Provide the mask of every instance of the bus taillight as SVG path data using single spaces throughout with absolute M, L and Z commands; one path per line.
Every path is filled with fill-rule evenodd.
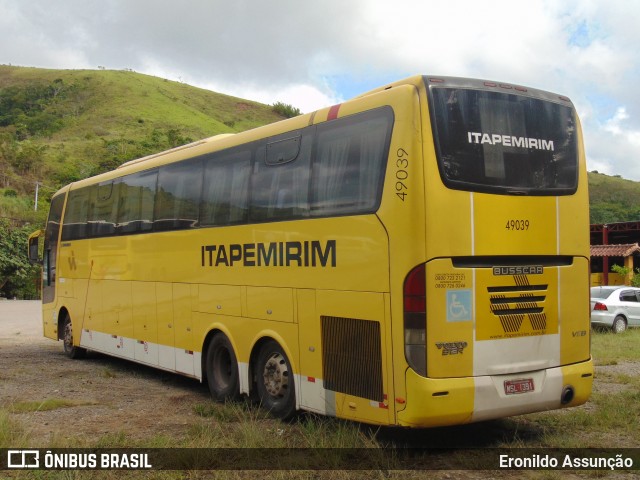
M 405 355 L 409 366 L 422 376 L 426 376 L 426 281 L 425 264 L 416 267 L 407 275 L 404 285 L 404 325 Z

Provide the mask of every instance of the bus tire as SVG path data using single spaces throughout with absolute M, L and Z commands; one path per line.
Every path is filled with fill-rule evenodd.
M 227 336 L 222 333 L 218 333 L 212 339 L 207 350 L 206 365 L 207 382 L 211 395 L 216 401 L 223 402 L 227 400 L 236 400 L 240 398 L 239 389 L 239 375 L 237 359 L 233 348 Z
M 74 345 L 73 340 L 73 331 L 72 324 L 70 316 L 67 313 L 63 320 L 62 325 L 63 325 L 62 332 L 63 347 L 64 353 L 68 358 L 72 359 L 76 359 L 83 358 L 86 353 L 85 349 Z
M 277 342 L 270 340 L 261 347 L 256 364 L 256 389 L 262 407 L 278 418 L 285 420 L 292 418 L 296 412 L 294 377 L 290 362 L 282 348 Z

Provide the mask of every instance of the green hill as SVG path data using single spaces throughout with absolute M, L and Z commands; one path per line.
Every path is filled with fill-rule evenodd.
M 123 162 L 218 134 L 238 132 L 273 122 L 300 113 L 293 106 L 280 104 L 269 106 L 130 71 L 52 70 L 6 66 L 0 65 L 0 296 L 26 298 L 37 298 L 35 287 L 39 271 L 38 267 L 30 266 L 23 255 L 28 234 L 44 224 L 51 195 L 64 184 L 115 168 Z M 640 183 L 593 172 L 589 175 L 591 223 L 605 223 L 640 220 Z M 36 184 L 39 192 L 38 201 L 34 207 Z
M 238 132 L 283 119 L 269 106 L 197 88 L 184 84 L 129 71 L 51 70 L 6 66 L 0 66 L 0 216 L 40 222 L 42 216 L 32 213 L 36 181 L 40 183 L 41 210 L 46 210 L 50 194 L 64 184 L 114 168 L 125 161 L 218 134 Z
M 590 215 L 591 223 L 601 224 L 628 221 L 640 221 L 640 182 L 633 181 L 624 179 L 619 176 L 610 176 L 591 171 L 588 175 L 589 185 L 590 209 Z
M 0 217 L 40 223 L 46 213 L 49 196 L 61 185 L 114 168 L 129 160 L 217 134 L 238 132 L 283 119 L 273 107 L 197 88 L 181 83 L 128 71 L 84 70 L 51 70 L 0 65 Z M 618 221 L 640 220 L 640 183 L 591 171 L 589 175 L 591 223 L 610 223 Z M 39 212 L 33 212 L 36 181 L 39 185 Z

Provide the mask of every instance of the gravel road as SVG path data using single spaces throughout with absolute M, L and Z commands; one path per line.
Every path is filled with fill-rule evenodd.
M 41 303 L 37 301 L 0 301 L 0 407 L 12 411 L 23 402 L 43 402 L 47 400 L 60 400 L 70 403 L 69 407 L 46 411 L 33 411 L 11 414 L 26 430 L 32 447 L 46 448 L 73 444 L 74 438 L 81 442 L 88 436 L 96 438 L 106 435 L 118 435 L 124 433 L 130 441 L 162 435 L 177 439 L 188 435 L 189 426 L 203 420 L 194 413 L 194 406 L 209 400 L 208 390 L 197 381 L 136 364 L 91 352 L 84 360 L 69 360 L 62 352 L 62 344 L 42 336 Z

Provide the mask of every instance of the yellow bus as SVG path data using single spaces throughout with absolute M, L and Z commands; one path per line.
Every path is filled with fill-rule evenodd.
M 215 400 L 254 397 L 277 417 L 287 418 L 300 409 L 373 424 L 421 427 L 458 424 L 583 404 L 590 396 L 594 369 L 590 358 L 588 201 L 585 158 L 579 121 L 571 101 L 564 96 L 504 83 L 448 77 L 417 76 L 379 88 L 344 103 L 235 135 L 218 136 L 124 164 L 116 170 L 68 185 L 54 195 L 44 236 L 43 313 L 44 336 L 63 341 L 65 353 L 74 359 L 90 349 L 206 381 Z M 37 233 L 29 242 L 32 254 L 37 250 Z

